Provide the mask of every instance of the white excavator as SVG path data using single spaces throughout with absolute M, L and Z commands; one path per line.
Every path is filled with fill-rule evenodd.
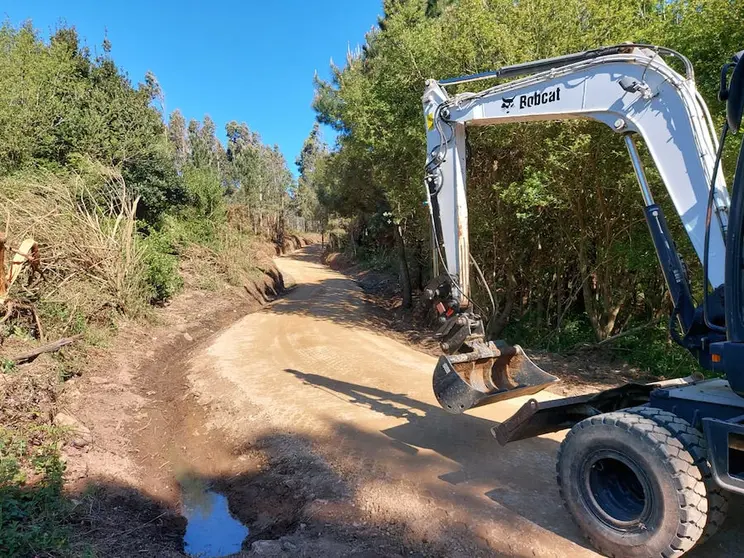
M 728 134 L 739 132 L 744 108 L 744 50 L 722 67 L 719 98 L 726 103 L 726 121 L 718 141 L 709 111 L 696 88 L 691 62 L 676 51 L 652 45 L 623 44 L 502 68 L 486 73 L 426 83 L 423 104 L 427 132 L 426 191 L 433 227 L 435 262 L 444 268 L 423 292 L 438 314 L 441 356 L 434 372 L 433 388 L 442 408 L 454 414 L 482 405 L 536 393 L 559 380 L 534 364 L 520 347 L 488 340 L 484 323 L 471 301 L 466 190 L 466 128 L 518 122 L 583 118 L 602 122 L 624 138 L 640 187 L 646 219 L 673 305 L 669 326 L 672 338 L 694 355 L 710 379 L 701 376 L 646 385 L 633 383 L 589 395 L 544 401 L 531 398 L 512 417 L 491 429 L 500 445 L 570 428 L 559 450 L 557 468 L 558 485 L 566 507 L 591 543 L 602 553 L 616 557 L 678 557 L 714 534 L 726 516 L 728 492 L 744 493 L 744 153 L 741 148 L 730 194 L 720 169 L 723 146 Z M 638 135 L 646 146 L 702 266 L 706 292 L 699 304 L 692 297 L 687 268 L 682 262 L 661 207 L 654 200 L 635 141 Z M 497 83 L 479 92 L 451 94 L 445 88 L 486 79 Z M 675 58 L 682 74 L 669 65 Z

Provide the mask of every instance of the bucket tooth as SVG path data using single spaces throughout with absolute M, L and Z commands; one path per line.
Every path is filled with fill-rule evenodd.
M 535 394 L 559 380 L 556 376 L 549 374 L 533 363 L 520 346 L 506 346 L 498 348 L 492 343 L 480 346 L 472 352 L 441 356 L 434 371 L 433 382 L 434 393 L 442 408 L 451 414 L 460 414 L 472 408 L 521 396 Z

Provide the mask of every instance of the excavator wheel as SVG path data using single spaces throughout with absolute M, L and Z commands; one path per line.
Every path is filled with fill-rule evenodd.
M 604 555 L 626 558 L 669 558 L 681 556 L 703 539 L 705 530 L 711 530 L 714 512 L 708 512 L 714 496 L 701 468 L 701 453 L 692 446 L 700 440 L 682 435 L 685 422 L 673 415 L 643 407 L 595 416 L 578 423 L 568 434 L 560 447 L 557 466 L 558 485 L 566 506 L 589 541 Z
M 703 476 L 703 481 L 706 488 L 708 503 L 708 509 L 707 520 L 702 537 L 697 546 L 706 541 L 718 531 L 724 522 L 728 512 L 728 493 L 720 488 L 713 477 L 708 457 L 707 445 L 705 439 L 700 431 L 693 427 L 685 420 L 670 412 L 651 407 L 640 407 L 635 409 L 640 415 L 650 419 L 669 430 L 683 445 L 685 449 L 689 452 Z

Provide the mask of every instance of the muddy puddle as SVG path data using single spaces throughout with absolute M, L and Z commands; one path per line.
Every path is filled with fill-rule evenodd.
M 185 552 L 190 556 L 196 558 L 221 558 L 239 552 L 243 542 L 249 533 L 249 529 L 231 515 L 228 505 L 228 500 L 224 495 L 212 490 L 201 481 L 193 479 L 185 479 L 181 481 L 182 493 L 182 512 L 188 521 L 184 538 Z

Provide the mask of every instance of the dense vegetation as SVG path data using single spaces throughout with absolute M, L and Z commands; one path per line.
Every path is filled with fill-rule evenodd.
M 142 262 L 143 303 L 166 300 L 177 288 L 178 274 L 170 272 L 176 261 L 163 256 L 176 255 L 192 240 L 219 251 L 228 240 L 225 224 L 242 219 L 241 228 L 271 237 L 282 233 L 284 210 L 288 209 L 293 179 L 277 146 L 268 146 L 244 124 L 230 122 L 226 127 L 226 148 L 217 140 L 215 126 L 209 116 L 186 123 L 179 110 L 171 114 L 166 125 L 160 111 L 164 97 L 154 75 L 148 73 L 143 82 L 134 87 L 109 56 L 111 45 L 105 42 L 98 57 L 80 45 L 74 28 L 61 28 L 45 43 L 29 24 L 17 30 L 6 24 L 0 31 L 0 199 L 6 213 L 0 218 L 12 239 L 32 235 L 42 243 L 42 263 L 54 260 L 76 260 L 53 252 L 62 242 L 49 238 L 55 212 L 45 215 L 43 206 L 95 217 L 100 213 L 115 217 L 122 215 L 133 218 L 133 257 Z M 133 309 L 131 301 L 111 300 L 119 310 Z M 121 291 L 112 297 L 127 295 Z
M 720 65 L 744 44 L 744 3 L 738 0 L 384 0 L 384 16 L 342 68 L 333 66 L 331 81 L 317 80 L 314 104 L 320 122 L 339 132 L 334 149 L 322 143 L 319 125 L 312 130 L 296 162 L 301 176 L 295 185 L 277 146 L 268 146 L 243 123 L 229 122 L 222 142 L 210 117 L 187 122 L 179 111 L 163 115 L 164 95 L 152 73 L 135 85 L 113 60 L 108 40 L 95 52 L 81 45 L 74 28 L 61 27 L 47 41 L 29 25 L 0 27 L 0 230 L 12 250 L 28 235 L 39 242 L 39 269 L 16 282 L 0 312 L 0 548 L 2 556 L 56 554 L 66 548 L 69 507 L 60 496 L 63 470 L 56 445 L 64 433 L 49 424 L 59 381 L 80 370 L 75 350 L 57 356 L 52 365 L 20 370 L 7 358 L 7 348 L 80 333 L 88 343 L 103 343 L 121 316 L 139 317 L 174 295 L 185 281 L 213 289 L 216 278 L 238 284 L 258 266 L 255 246 L 261 237 L 281 242 L 290 217 L 319 222 L 361 260 L 398 266 L 406 304 L 429 277 L 429 217 L 423 202 L 424 125 L 420 102 L 424 79 L 447 77 L 624 41 L 643 41 L 676 48 L 694 61 L 698 85 L 720 125 L 723 107 L 715 99 Z M 673 349 L 663 328 L 669 305 L 642 214 L 636 182 L 620 139 L 594 123 L 573 121 L 477 129 L 470 134 L 469 188 L 472 250 L 494 291 L 497 307 L 489 325 L 492 334 L 537 347 L 566 348 L 649 326 L 612 344 L 623 356 L 665 375 L 694 369 L 684 352 Z M 655 196 L 665 204 L 664 190 L 655 179 Z M 724 167 L 731 170 L 734 145 L 729 146 Z M 681 246 L 698 277 L 690 247 Z M 484 291 L 476 290 L 478 304 L 488 306 Z M 680 223 L 671 220 L 678 238 L 683 238 Z
M 339 134 L 335 150 L 312 149 L 321 155 L 304 178 L 315 190 L 321 213 L 343 219 L 348 245 L 360 258 L 401 262 L 403 293 L 420 288 L 429 274 L 429 226 L 423 188 L 425 137 L 420 101 L 425 78 L 441 78 L 490 70 L 502 65 L 543 58 L 626 41 L 646 42 L 675 48 L 693 60 L 698 85 L 720 126 L 724 107 L 716 99 L 720 66 L 744 45 L 744 3 L 735 0 L 611 1 L 487 0 L 385 0 L 385 14 L 359 51 L 348 56 L 345 67 L 333 67 L 331 81 L 317 80 L 314 105 L 320 122 L 332 126 Z M 471 249 L 495 292 L 497 306 L 489 326 L 493 334 L 536 347 L 561 348 L 602 340 L 648 323 L 639 335 L 625 336 L 611 348 L 661 374 L 683 373 L 695 367 L 684 352 L 671 347 L 664 328 L 669 309 L 663 282 L 644 220 L 637 184 L 621 139 L 595 122 L 574 121 L 472 129 L 469 135 L 469 196 Z M 694 276 L 700 277 L 689 246 L 682 248 Z M 665 189 L 654 179 L 654 196 L 667 204 Z M 732 170 L 734 146 L 731 141 L 724 168 Z M 670 219 L 680 242 L 686 238 L 677 219 Z M 489 307 L 483 291 L 474 295 L 481 306 Z
M 16 28 L 7 24 L 0 27 L 0 231 L 11 259 L 25 237 L 38 241 L 38 261 L 13 284 L 6 300 L 0 300 L 0 556 L 46 555 L 67 547 L 66 523 L 70 508 L 61 496 L 63 466 L 58 458 L 58 442 L 66 433 L 52 424 L 59 381 L 81 372 L 86 344 L 104 344 L 122 317 L 147 317 L 149 306 L 169 300 L 187 280 L 198 288 L 216 288 L 220 281 L 239 285 L 263 266 L 257 246 L 263 239 L 282 242 L 287 218 L 293 216 L 293 179 L 277 146 L 267 146 L 245 124 L 229 122 L 223 145 L 210 118 L 187 122 L 177 110 L 165 121 L 162 91 L 152 73 L 135 86 L 115 63 L 107 40 L 96 55 L 81 45 L 74 28 L 62 27 L 46 41 L 29 24 Z M 8 358 L 36 343 L 73 335 L 83 336 L 73 349 L 21 368 Z M 8 263 L 0 261 L 0 274 Z

